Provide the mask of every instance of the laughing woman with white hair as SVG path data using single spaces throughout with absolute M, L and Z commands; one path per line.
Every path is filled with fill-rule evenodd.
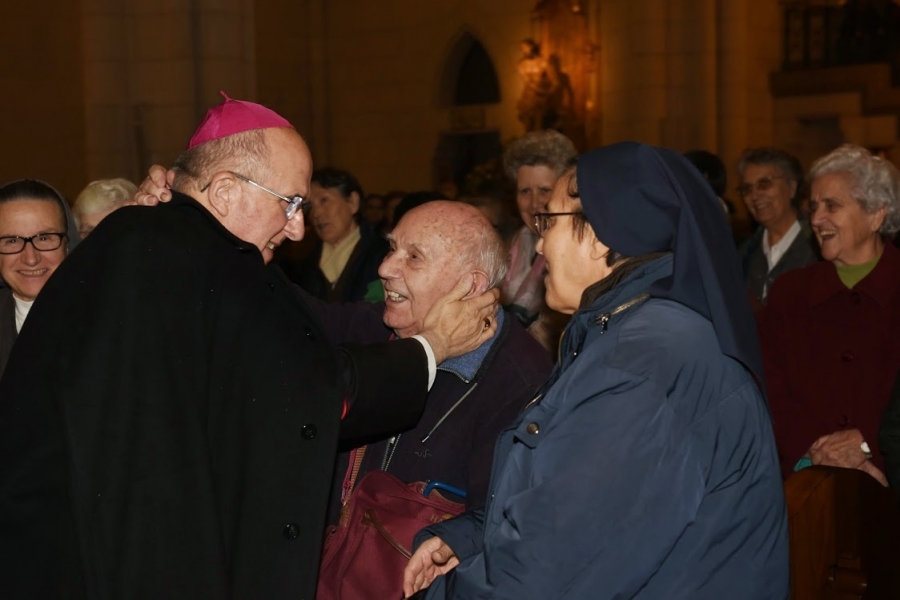
M 810 224 L 821 247 L 823 261 L 787 274 L 777 282 L 759 319 L 766 380 L 783 476 L 811 464 L 862 469 L 886 485 L 883 459 L 877 441 L 879 421 L 887 404 L 900 361 L 900 252 L 889 241 L 900 228 L 900 174 L 893 165 L 858 146 L 845 145 L 816 161 L 811 170 Z

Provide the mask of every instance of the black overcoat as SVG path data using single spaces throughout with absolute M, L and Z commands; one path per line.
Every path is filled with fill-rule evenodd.
M 10 288 L 0 288 L 0 376 L 1 378 L 14 342 L 17 338 L 17 334 L 15 322 L 15 301 Z
M 0 598 L 255 598 L 312 598 L 343 400 L 349 387 L 361 390 L 345 423 L 352 433 L 377 430 L 384 423 L 414 423 L 426 396 L 425 356 L 418 342 L 390 344 L 390 351 L 351 350 L 343 362 L 280 271 L 265 267 L 258 249 L 235 238 L 195 201 L 178 194 L 170 204 L 156 209 L 137 207 L 116 210 L 61 266 L 41 292 L 16 343 L 0 386 Z M 375 410 L 374 402 L 387 387 L 408 401 Z M 383 368 L 390 353 L 397 370 L 407 366 L 414 372 L 404 377 Z M 347 382 L 353 372 L 362 372 L 358 385 Z

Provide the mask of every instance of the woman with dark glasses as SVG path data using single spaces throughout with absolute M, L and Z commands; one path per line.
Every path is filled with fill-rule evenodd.
M 55 189 L 41 181 L 22 179 L 0 186 L 0 276 L 7 287 L 0 289 L 0 377 L 3 372 L 13 344 L 38 293 L 66 256 L 70 240 L 68 211 L 65 201 Z

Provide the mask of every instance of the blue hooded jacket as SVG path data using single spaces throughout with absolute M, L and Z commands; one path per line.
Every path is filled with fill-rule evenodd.
M 759 387 L 759 354 L 733 245 L 718 246 L 729 234 L 714 196 L 677 153 L 636 144 L 618 144 L 581 156 L 576 172 L 581 203 L 598 238 L 615 251 L 633 256 L 666 250 L 671 253 L 643 265 L 574 314 L 562 339 L 560 361 L 543 393 L 498 440 L 487 508 L 426 529 L 418 539 L 437 534 L 455 551 L 462 564 L 433 582 L 425 597 L 467 600 L 483 599 L 724 598 L 768 599 L 787 598 L 789 590 L 787 525 L 783 491 L 768 411 Z

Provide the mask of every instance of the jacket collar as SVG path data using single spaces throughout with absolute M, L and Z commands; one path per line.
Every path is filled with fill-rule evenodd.
M 239 251 L 245 253 L 255 253 L 262 261 L 262 255 L 254 244 L 245 241 L 237 237 L 229 230 L 204 206 L 192 197 L 180 192 L 172 190 L 172 201 L 160 206 L 174 208 L 179 208 L 197 211 L 203 218 L 207 220 L 212 228 L 220 235 L 225 238 Z
M 499 310 L 497 316 L 498 323 L 496 333 L 487 341 L 471 352 L 446 360 L 439 365 L 437 369 L 454 374 L 466 383 L 470 383 L 479 373 L 483 364 L 490 364 L 489 355 L 493 356 L 491 350 L 496 344 L 499 348 L 498 338 L 505 337 L 506 332 L 505 321 L 505 311 Z
M 891 241 L 885 240 L 883 253 L 874 269 L 851 290 L 863 293 L 871 297 L 882 307 L 887 307 L 895 291 L 900 283 L 894 274 L 900 272 L 900 251 L 894 247 Z M 851 291 L 840 281 L 835 265 L 831 263 L 822 263 L 816 266 L 824 272 L 824 276 L 811 278 L 809 294 L 809 307 L 820 305 L 839 293 Z
M 640 266 L 628 275 L 614 287 L 593 300 L 589 307 L 581 309 L 575 313 L 566 328 L 560 342 L 560 355 L 559 365 L 564 366 L 573 351 L 578 352 L 583 346 L 588 335 L 592 335 L 595 330 L 599 334 L 615 324 L 622 315 L 627 312 L 627 307 L 633 306 L 632 301 L 638 298 L 646 299 L 654 282 L 671 275 L 673 271 L 673 255 L 669 254 Z
M 608 312 L 637 296 L 648 291 L 653 283 L 671 275 L 673 271 L 673 262 L 674 258 L 672 254 L 668 254 L 637 268 L 614 287 L 593 300 L 589 308 L 583 310 L 588 313 Z M 589 293 L 590 288 L 585 293 Z
M 655 282 L 672 274 L 674 257 L 671 253 L 638 267 L 614 287 L 593 300 L 589 307 L 580 309 L 572 316 L 561 337 L 558 360 L 551 374 L 536 396 L 540 399 L 554 384 L 580 353 L 589 337 L 601 334 L 611 327 L 623 316 L 629 312 L 628 308 L 642 303 L 648 296 L 648 292 Z M 586 295 L 591 294 L 588 287 Z

